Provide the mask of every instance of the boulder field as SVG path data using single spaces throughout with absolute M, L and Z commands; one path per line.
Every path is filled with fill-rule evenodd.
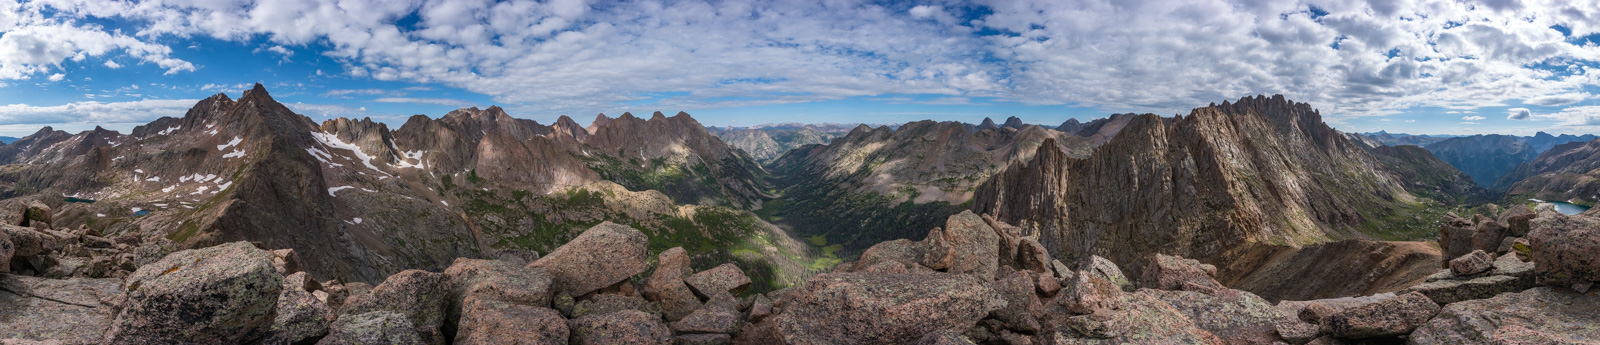
M 93 235 L 8 225 L 0 238 L 0 263 L 12 263 L 0 280 L 0 344 L 1012 344 L 1590 344 L 1600 341 L 1600 297 L 1591 288 L 1596 279 L 1597 219 L 1540 210 L 1512 210 L 1512 221 L 1458 218 L 1444 223 L 1441 245 L 1454 255 L 1428 282 L 1401 291 L 1368 296 L 1272 303 L 1252 293 L 1228 288 L 1216 280 L 1217 267 L 1191 259 L 1152 253 L 1131 279 L 1109 260 L 1094 255 L 1070 264 L 1054 259 L 1034 237 L 1019 234 L 1017 227 L 969 212 L 954 215 L 920 241 L 898 240 L 873 245 L 855 262 L 844 263 L 797 286 L 764 293 L 748 292 L 751 280 L 738 265 L 727 264 L 696 272 L 680 247 L 650 255 L 645 234 L 627 226 L 603 222 L 548 255 L 528 263 L 461 258 L 440 273 L 407 269 L 376 284 L 313 279 L 292 250 L 269 250 L 245 241 L 163 254 L 158 259 L 138 260 L 136 243 L 102 245 Z M 125 259 L 137 269 L 98 274 L 42 267 L 46 257 L 71 255 L 62 248 L 87 248 L 91 262 L 100 256 Z

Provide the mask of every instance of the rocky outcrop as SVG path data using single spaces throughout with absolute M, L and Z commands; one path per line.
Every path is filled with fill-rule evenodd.
M 1390 299 L 1346 309 L 1330 316 L 1323 322 L 1328 329 L 1331 336 L 1341 338 L 1352 339 L 1404 335 L 1422 325 L 1439 312 L 1440 306 L 1420 293 L 1413 292 Z
M 120 280 L 112 278 L 91 279 L 85 278 L 53 279 L 0 273 L 0 310 L 5 310 L 0 316 L 0 339 L 11 339 L 35 341 L 58 341 L 63 344 L 105 344 L 104 333 L 111 326 L 113 307 L 109 302 L 116 300 L 123 292 Z
M 1539 287 L 1520 292 L 1500 294 L 1491 298 L 1465 301 L 1445 305 L 1438 315 L 1416 329 L 1409 337 L 1410 343 L 1418 345 L 1469 344 L 1577 344 L 1591 342 L 1600 337 L 1600 299 L 1593 294 L 1583 294 L 1554 287 Z
M 962 330 L 970 328 L 990 312 L 1005 306 L 1005 301 L 983 281 L 970 275 L 939 273 L 876 274 L 872 273 L 833 273 L 816 276 L 795 291 L 792 299 L 786 300 L 783 312 L 764 321 L 773 323 L 777 337 L 787 344 L 862 344 L 911 342 L 930 332 L 943 329 Z
M 1469 275 L 1456 275 L 1452 269 L 1443 270 L 1427 278 L 1427 282 L 1407 288 L 1401 293 L 1415 291 L 1421 293 L 1437 303 L 1444 305 L 1461 301 L 1490 298 L 1502 293 L 1522 291 L 1536 286 L 1533 274 L 1534 264 L 1520 260 L 1516 255 L 1506 254 L 1499 257 L 1492 262 L 1488 271 Z
M 609 286 L 645 271 L 647 267 L 646 236 L 637 230 L 624 225 L 605 222 L 590 229 L 553 252 L 528 265 L 531 268 L 543 268 L 551 274 L 557 291 L 576 296 L 585 294 Z
M 1308 244 L 1357 236 L 1357 226 L 1394 214 L 1400 203 L 1412 197 L 1394 174 L 1384 170 L 1374 156 L 1322 122 L 1320 113 L 1307 104 L 1290 102 L 1281 96 L 1257 96 L 1195 109 L 1185 116 L 1166 118 L 1150 115 L 1134 115 L 1115 137 L 1085 158 L 1075 158 L 1052 145 L 1044 145 L 1029 159 L 1016 160 L 978 188 L 971 209 L 1039 234 L 1039 242 L 1066 262 L 1091 254 L 1105 256 L 1138 276 L 1136 261 L 1152 252 L 1180 255 L 1218 266 L 1219 280 L 1232 281 L 1250 273 L 1249 268 L 1265 258 L 1238 254 L 1266 243 Z
M 443 328 L 447 319 L 447 310 L 450 305 L 452 291 L 450 277 L 444 274 L 415 270 L 407 270 L 390 277 L 372 289 L 370 293 L 351 297 L 339 311 L 341 319 L 350 315 L 359 315 L 377 312 L 388 312 L 402 315 L 413 328 L 406 332 L 415 334 L 422 344 L 444 344 L 449 340 Z
M 651 344 L 664 345 L 673 343 L 672 331 L 657 317 L 640 311 L 628 310 L 606 314 L 585 316 L 570 321 L 570 344 L 579 345 L 636 344 L 646 345 Z
M 1538 283 L 1542 285 L 1573 286 L 1581 286 L 1585 288 L 1600 281 L 1600 254 L 1600 219 L 1581 215 L 1567 216 L 1548 208 L 1542 208 L 1539 212 L 1539 216 L 1531 221 L 1531 230 L 1527 237 L 1531 246 L 1531 254 Z
M 263 337 L 272 323 L 278 295 L 283 287 L 283 277 L 272 267 L 272 254 L 244 242 L 235 242 L 224 245 L 178 252 L 152 264 L 142 267 L 127 279 L 125 291 L 110 328 L 106 333 L 106 342 L 110 344 L 186 343 L 243 343 Z

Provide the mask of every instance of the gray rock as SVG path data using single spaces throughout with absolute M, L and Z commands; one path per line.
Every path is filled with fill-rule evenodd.
M 112 309 L 104 302 L 118 297 L 122 292 L 120 279 L 89 279 L 85 278 L 55 279 L 0 273 L 0 311 L 0 339 L 17 339 L 58 341 L 65 344 L 103 344 L 105 330 L 110 327 Z
M 1482 250 L 1475 250 L 1470 253 L 1451 260 L 1450 267 L 1452 274 L 1459 276 L 1473 275 L 1487 271 L 1492 268 L 1493 256 Z
M 738 266 L 732 263 L 725 263 L 712 269 L 697 273 L 683 281 L 692 288 L 697 295 L 703 298 L 708 298 L 716 293 L 728 292 L 738 294 L 750 285 L 751 281 Z
M 267 342 L 275 344 L 290 344 L 325 335 L 334 320 L 333 309 L 307 289 L 314 291 L 320 284 L 310 279 L 309 274 L 305 272 L 298 272 L 285 277 L 283 287 L 277 299 L 276 314 L 270 330 L 271 334 Z
M 636 311 L 628 310 L 601 315 L 590 315 L 574 319 L 569 322 L 571 333 L 570 344 L 577 345 L 640 344 L 672 344 L 673 335 L 669 328 L 661 322 L 658 316 Z
M 545 307 L 525 305 L 490 299 L 469 299 L 461 312 L 461 319 L 454 343 L 458 345 L 524 344 L 529 345 L 556 344 L 567 344 L 569 339 L 569 330 L 565 319 L 555 310 Z
M 949 266 L 947 272 L 972 274 L 985 281 L 992 281 L 999 265 L 999 235 L 982 219 L 968 210 L 962 213 L 949 217 L 941 234 L 943 246 L 949 251 Z M 930 245 L 930 252 L 935 251 L 938 246 Z
M 1081 270 L 1094 274 L 1098 274 L 1119 287 L 1125 291 L 1134 291 L 1134 286 L 1133 281 L 1125 276 L 1118 266 L 1109 260 L 1097 255 L 1092 255 L 1079 264 Z
M 234 242 L 217 246 L 174 253 L 159 261 L 142 267 L 127 279 L 125 295 L 105 340 L 110 344 L 187 343 L 237 343 L 262 337 L 273 322 L 273 312 L 284 281 L 272 266 L 272 254 L 245 242 Z
M 1409 333 L 1439 312 L 1440 306 L 1420 293 L 1413 292 L 1382 301 L 1346 309 L 1327 318 L 1324 324 L 1332 335 L 1339 338 L 1354 339 L 1403 335 Z
M 1187 291 L 1141 290 L 1156 297 L 1174 308 L 1194 322 L 1197 327 L 1209 332 L 1229 344 L 1269 344 L 1283 340 L 1278 336 L 1278 327 L 1281 320 L 1290 320 L 1275 307 L 1262 298 L 1251 293 L 1237 290 L 1223 289 L 1211 294 Z
M 727 334 L 685 334 L 674 337 L 674 345 L 726 345 L 731 343 L 731 337 Z
M 442 330 L 446 320 L 452 292 L 450 278 L 444 274 L 415 270 L 406 270 L 391 276 L 382 283 L 372 289 L 371 293 L 350 298 L 339 311 L 340 316 L 364 314 L 376 311 L 388 311 L 405 315 L 408 323 L 414 327 L 414 333 L 425 344 L 443 344 L 448 341 Z
M 654 301 L 660 304 L 664 318 L 669 321 L 676 321 L 698 309 L 701 303 L 699 299 L 683 280 L 693 273 L 685 250 L 680 247 L 676 247 L 667 250 L 658 255 L 658 261 L 657 266 L 643 287 L 641 292 L 647 300 Z
M 444 273 L 449 279 L 453 288 L 452 300 L 448 309 L 446 325 L 454 325 L 460 321 L 459 311 L 466 305 L 468 300 L 492 300 L 536 307 L 550 307 L 552 298 L 552 280 L 544 270 L 539 268 L 528 268 L 505 261 L 458 258 Z
M 1526 238 L 1530 242 L 1532 259 L 1538 283 L 1542 285 L 1563 286 L 1600 281 L 1600 251 L 1600 219 L 1579 215 L 1567 216 L 1554 212 L 1542 213 L 1532 221 L 1532 229 Z
M 669 324 L 669 328 L 676 333 L 710 333 L 733 334 L 737 333 L 743 321 L 738 312 L 726 310 L 716 310 L 708 308 L 702 308 L 678 321 Z
M 855 344 L 911 342 L 930 332 L 942 329 L 959 330 L 968 329 L 990 312 L 1005 306 L 1005 301 L 987 285 L 987 281 L 965 274 L 926 273 L 890 274 L 864 273 L 832 273 L 813 277 L 795 292 L 779 313 L 762 323 L 774 323 L 776 337 L 789 344 Z
M 1142 271 L 1139 281 L 1140 287 L 1162 290 L 1197 290 L 1203 292 L 1225 288 L 1213 278 L 1217 270 L 1215 266 L 1201 263 L 1196 260 L 1161 254 L 1156 254 Z
M 951 330 L 938 330 L 925 335 L 916 342 L 915 345 L 974 345 L 973 342 L 959 332 Z
M 1465 301 L 1446 305 L 1441 312 L 1410 334 L 1410 343 L 1417 345 L 1478 344 L 1589 344 L 1600 338 L 1600 299 L 1593 294 L 1579 294 L 1559 288 L 1539 287 L 1520 292 L 1501 294 L 1491 298 Z
M 1042 328 L 1035 315 L 1040 315 L 1044 308 L 1038 296 L 1035 292 L 1036 279 L 1032 278 L 1033 272 L 1025 270 L 1018 271 L 1007 267 L 1002 267 L 998 278 L 992 285 L 1007 303 L 1007 307 L 992 311 L 990 317 L 1001 322 L 1008 329 L 1032 334 L 1037 332 Z
M 420 345 L 425 344 L 415 331 L 416 327 L 411 323 L 406 315 L 390 311 L 373 311 L 360 314 L 342 316 L 332 324 L 329 334 L 316 344 L 321 345 Z
M 1121 294 L 1123 308 L 1115 311 L 1106 311 L 1093 314 L 1072 316 L 1059 321 L 1060 325 L 1049 336 L 1051 343 L 1059 345 L 1074 344 L 1222 344 L 1221 340 L 1211 333 L 1197 327 L 1194 322 L 1177 310 L 1151 295 L 1145 289 L 1138 292 Z
M 1121 309 L 1123 290 L 1102 275 L 1084 271 L 1074 274 L 1074 278 L 1063 287 L 1063 292 L 1057 295 L 1055 303 L 1064 307 L 1067 312 L 1078 315 L 1095 313 L 1096 311 Z
M 547 270 L 552 277 L 557 291 L 562 291 L 575 296 L 580 296 L 620 282 L 647 270 L 647 237 L 642 233 L 630 227 L 609 222 L 604 222 L 587 230 L 580 235 L 549 254 L 530 264 L 529 267 L 541 267 Z

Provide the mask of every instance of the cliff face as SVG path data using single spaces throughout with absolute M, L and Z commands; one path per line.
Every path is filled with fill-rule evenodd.
M 1032 159 L 1011 164 L 980 187 L 971 208 L 1038 233 L 1042 243 L 1065 260 L 1097 254 L 1127 265 L 1146 253 L 1157 252 L 1192 257 L 1230 268 L 1228 252 L 1248 248 L 1247 244 L 1305 244 L 1332 239 L 1365 236 L 1356 230 L 1362 223 L 1394 213 L 1388 205 L 1414 200 L 1394 175 L 1382 170 L 1377 159 L 1322 122 L 1320 115 L 1307 104 L 1290 102 L 1281 96 L 1257 97 L 1197 109 L 1182 117 L 1133 116 L 1119 133 L 1084 159 L 1072 158 L 1053 145 L 1042 145 Z M 1225 274 L 1241 275 L 1250 270 L 1243 269 Z
M 1595 179 L 1600 175 L 1600 139 L 1584 142 L 1574 142 L 1558 145 L 1540 155 L 1532 161 L 1519 166 L 1501 178 L 1498 184 L 1509 185 L 1503 201 L 1520 203 L 1525 198 L 1536 198 L 1563 201 L 1571 200 L 1586 203 L 1593 203 L 1600 200 L 1600 180 Z
M 602 114 L 587 128 L 590 134 L 584 142 L 582 155 L 593 169 L 603 177 L 637 191 L 659 190 L 681 204 L 726 205 L 751 209 L 759 204 L 765 187 L 763 179 L 765 172 L 751 157 L 729 146 L 685 112 L 669 117 L 656 111 L 647 121 L 626 113 L 614 120 Z

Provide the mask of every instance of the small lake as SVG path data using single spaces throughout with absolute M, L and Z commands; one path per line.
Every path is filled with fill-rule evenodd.
M 1557 211 L 1563 214 L 1570 215 L 1581 213 L 1589 209 L 1589 207 L 1558 201 L 1547 201 L 1536 199 L 1529 199 L 1536 202 L 1549 203 L 1554 205 Z

